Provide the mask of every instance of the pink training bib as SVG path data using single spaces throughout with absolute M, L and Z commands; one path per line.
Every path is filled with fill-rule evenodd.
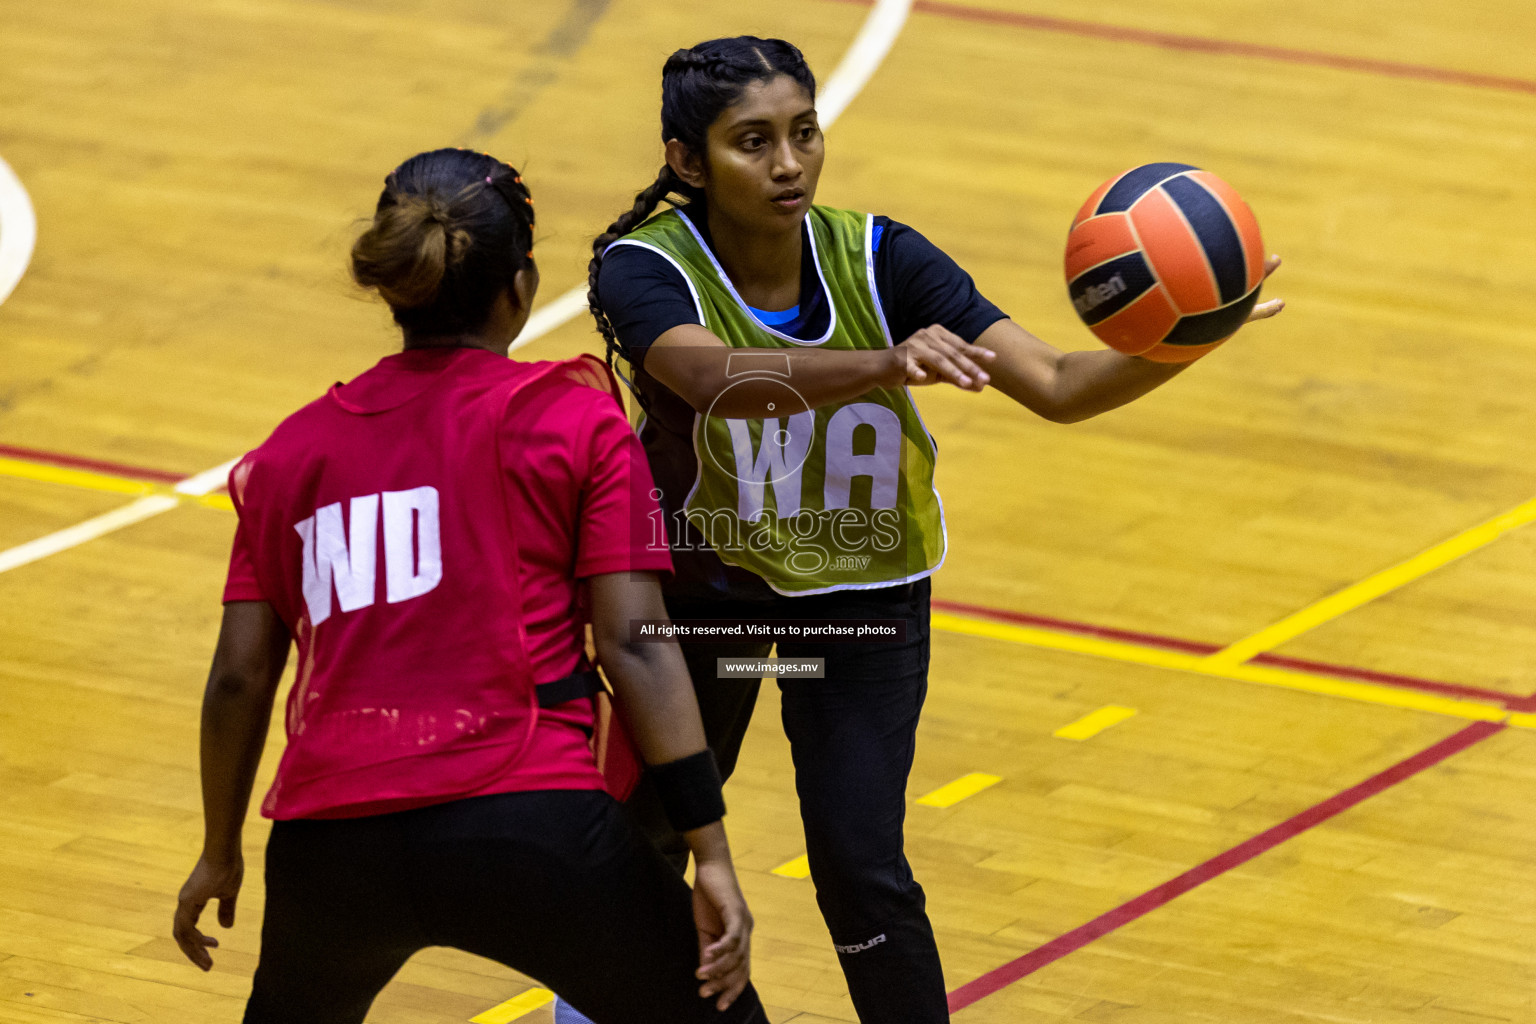
M 526 749 L 538 718 L 523 612 L 516 530 L 531 526 L 509 509 L 500 434 L 519 395 L 591 385 L 580 377 L 607 371 L 590 360 L 525 365 L 485 354 L 450 351 L 405 354 L 420 362 L 442 361 L 441 372 L 418 373 L 408 386 L 370 388 L 368 374 L 292 415 L 231 473 L 231 489 L 261 595 L 272 604 L 297 638 L 299 670 L 287 707 L 288 745 L 262 812 L 276 818 L 325 816 L 347 806 L 404 806 L 479 792 L 511 771 Z

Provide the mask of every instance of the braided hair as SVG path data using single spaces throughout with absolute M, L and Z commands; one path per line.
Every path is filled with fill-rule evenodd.
M 748 85 L 788 74 L 815 99 L 815 79 L 801 51 L 784 40 L 741 36 L 707 41 L 673 53 L 663 66 L 661 125 L 663 142 L 676 138 L 701 158 L 706 152 L 707 129 L 727 109 L 737 103 Z M 594 240 L 589 270 L 588 306 L 604 339 L 607 364 L 613 368 L 616 357 L 627 359 L 617 340 L 613 328 L 599 301 L 597 285 L 603 255 L 612 243 L 644 222 L 664 200 L 675 205 L 705 200 L 703 190 L 685 183 L 665 162 L 654 181 L 636 195 L 634 203 Z M 621 377 L 634 393 L 634 384 L 620 372 Z
M 388 175 L 371 225 L 354 243 L 351 254 L 352 274 L 359 286 L 376 289 L 391 308 L 395 321 L 411 336 L 455 335 L 483 327 L 500 292 L 510 287 L 516 272 L 532 265 L 533 200 L 516 169 L 492 157 L 475 151 L 448 148 L 422 153 L 407 160 Z

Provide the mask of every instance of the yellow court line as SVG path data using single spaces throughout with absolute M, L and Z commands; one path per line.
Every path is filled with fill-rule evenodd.
M 807 855 L 802 855 L 794 859 L 771 869 L 771 874 L 794 879 L 803 879 L 809 877 L 810 873 Z
M 517 996 L 477 1015 L 470 1019 L 471 1024 L 507 1024 L 551 1002 L 555 997 L 554 992 L 541 988 L 531 988 Z
M 1121 706 L 1111 705 L 1099 709 L 1053 732 L 1052 736 L 1075 741 L 1083 741 L 1137 714 L 1136 709 Z
M 95 491 L 140 496 L 162 494 L 208 507 L 229 511 L 235 510 L 232 501 L 227 494 L 217 492 L 198 495 L 176 492 L 173 488 L 130 478 L 9 458 L 0 458 L 0 476 L 49 483 Z
M 212 508 L 234 512 L 235 508 L 232 500 L 227 494 L 215 492 L 203 495 L 195 496 L 194 500 L 199 504 Z
M 1373 684 L 1253 664 L 1226 665 L 1212 662 L 1208 657 L 1012 624 L 1000 623 L 935 611 L 931 618 L 933 628 L 947 632 L 1010 642 L 1032 647 L 1081 654 L 1116 661 L 1305 692 L 1470 720 L 1501 722 L 1536 729 L 1536 715 L 1525 716 L 1532 722 L 1518 721 L 1505 709 L 1488 703 L 1450 698 Z
M 916 799 L 916 804 L 938 808 L 947 808 L 1002 781 L 1001 777 L 985 773 L 973 772 L 940 787 Z
M 1536 520 L 1536 498 L 1469 530 L 1405 562 L 1350 587 L 1210 656 L 1199 656 L 1140 645 L 935 612 L 931 615 L 934 629 L 1167 669 L 1301 691 L 1472 720 L 1501 721 L 1519 728 L 1536 729 L 1536 714 L 1510 713 L 1494 705 L 1333 678 L 1324 675 L 1250 664 L 1246 659 L 1492 542 L 1503 534 Z M 218 509 L 233 510 L 233 503 L 225 493 L 184 494 L 143 481 L 0 457 L 0 475 L 102 491 L 143 496 L 160 494 Z M 804 861 L 803 857 L 773 870 L 787 877 L 808 877 L 808 867 L 799 875 L 789 872 Z
M 1506 533 L 1536 520 L 1536 499 L 1532 499 L 1503 514 L 1454 536 L 1397 565 L 1359 581 L 1260 630 L 1208 656 L 1205 660 L 1215 665 L 1234 665 L 1248 661 L 1258 654 L 1274 649 L 1302 634 L 1407 584 L 1448 563 L 1490 544 Z
M 155 485 L 146 482 L 104 474 L 8 458 L 0 458 L 0 475 L 91 490 L 139 496 L 155 493 Z

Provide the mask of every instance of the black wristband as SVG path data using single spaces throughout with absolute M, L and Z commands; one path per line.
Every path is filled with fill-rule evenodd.
M 725 813 L 721 779 L 713 752 L 706 748 L 698 753 L 660 765 L 651 766 L 647 769 L 653 781 L 667 818 L 673 829 L 681 833 L 721 820 Z

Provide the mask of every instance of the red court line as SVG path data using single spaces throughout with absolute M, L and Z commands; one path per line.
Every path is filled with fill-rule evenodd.
M 135 479 L 173 484 L 181 482 L 190 475 L 134 466 L 115 462 L 4 444 L 0 444 L 0 456 L 43 463 L 70 468 L 95 471 Z
M 1186 52 L 1249 57 L 1444 84 L 1462 85 L 1536 95 L 1536 81 L 1394 61 L 1156 31 L 927 0 L 915 0 L 915 11 L 961 20 L 1062 33 L 1116 42 L 1129 42 Z M 868 7 L 873 0 L 840 0 Z
M 1493 702 L 1515 711 L 1536 710 L 1536 697 L 1524 697 L 1490 689 L 1438 681 L 1400 674 L 1297 658 L 1265 652 L 1250 660 L 1255 664 L 1262 664 L 1459 698 Z M 1201 655 L 1210 654 L 1221 649 L 1220 645 L 991 608 L 967 603 L 933 599 L 931 605 L 936 610 L 972 615 L 1019 624 Z
M 1489 701 L 1516 711 L 1536 711 L 1536 695 L 1522 697 L 1498 691 L 1367 669 L 1289 657 L 1265 652 L 1253 657 L 1252 662 L 1461 698 Z M 934 599 L 931 605 L 938 610 L 979 616 L 997 620 L 1200 655 L 1215 653 L 1220 645 L 1143 632 L 1120 629 L 966 603 Z M 183 481 L 185 474 L 0 443 L 0 456 L 119 475 L 124 477 L 173 484 Z
M 953 1014 L 1162 906 L 1181 895 L 1383 791 L 1439 763 L 1506 728 L 1500 723 L 1476 722 L 1441 741 L 1187 871 L 1116 908 L 949 993 L 949 1011 Z
M 1107 639 L 1201 655 L 1214 653 L 1221 649 L 1219 645 L 1103 626 L 994 608 L 962 602 L 932 599 L 931 604 L 934 609 L 962 614 L 970 614 L 1018 624 L 1056 630 Z

